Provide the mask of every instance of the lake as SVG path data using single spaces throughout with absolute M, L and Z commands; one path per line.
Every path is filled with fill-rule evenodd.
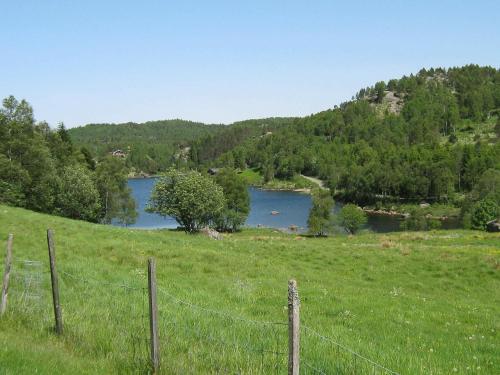
M 311 204 L 311 196 L 308 194 L 290 191 L 271 191 L 250 187 L 249 191 L 251 204 L 250 212 L 245 225 L 249 227 L 266 227 L 280 229 L 286 229 L 293 225 L 298 227 L 298 232 L 305 232 L 307 228 L 307 220 Z M 145 178 L 143 179 L 129 179 L 128 184 L 132 191 L 133 196 L 137 204 L 138 215 L 136 223 L 129 227 L 150 229 L 169 228 L 176 228 L 178 224 L 172 217 L 163 217 L 157 214 L 149 213 L 145 211 L 150 195 L 156 180 L 155 178 Z M 399 230 L 400 218 L 389 216 L 377 215 L 368 217 L 366 228 L 376 232 L 383 233 Z M 341 203 L 335 202 L 334 213 L 338 212 L 343 207 Z M 272 215 L 271 211 L 278 211 L 278 215 Z

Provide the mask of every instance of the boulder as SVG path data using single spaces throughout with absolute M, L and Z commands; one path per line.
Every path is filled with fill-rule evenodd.
M 489 232 L 500 232 L 500 221 L 497 219 L 491 221 L 486 224 L 486 230 Z
M 207 227 L 200 229 L 200 233 L 212 239 L 217 240 L 222 240 L 223 238 L 222 234 L 217 231 L 214 229 Z

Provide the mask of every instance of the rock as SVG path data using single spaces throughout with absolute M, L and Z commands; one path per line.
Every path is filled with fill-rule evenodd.
M 293 232 L 297 231 L 298 230 L 298 226 L 293 224 L 289 226 L 289 230 Z
M 201 228 L 200 233 L 212 239 L 217 240 L 222 240 L 223 238 L 222 234 L 217 231 L 214 229 L 207 227 L 206 227 L 202 229 Z
M 420 204 L 420 208 L 426 208 L 430 207 L 430 204 L 425 202 L 424 202 Z
M 497 219 L 491 221 L 486 224 L 486 230 L 489 232 L 500 232 L 500 221 Z

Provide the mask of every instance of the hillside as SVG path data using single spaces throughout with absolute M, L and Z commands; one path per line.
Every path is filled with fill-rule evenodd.
M 258 137 L 246 138 L 230 150 L 212 141 L 210 137 L 193 142 L 194 146 L 204 144 L 204 153 L 213 156 L 208 158 L 193 157 L 192 162 L 197 166 L 210 165 L 257 169 L 266 182 L 276 179 L 291 179 L 300 174 L 319 178 L 328 182 L 328 186 L 342 200 L 354 202 L 361 205 L 401 201 L 418 202 L 424 201 L 460 204 L 456 199 L 470 192 L 487 169 L 500 169 L 500 69 L 468 65 L 460 68 L 421 70 L 418 74 L 378 83 L 371 87 L 361 89 L 352 100 L 328 110 L 298 119 L 287 125 Z
M 124 151 L 128 154 L 127 162 L 129 166 L 141 171 L 152 173 L 165 169 L 175 162 L 175 156 L 192 141 L 216 132 L 223 125 L 211 125 L 181 120 L 161 120 L 143 123 L 103 124 L 91 124 L 67 130 L 72 140 L 78 147 L 85 147 L 96 157 L 100 158 L 113 151 L 119 149 Z
M 91 124 L 67 130 L 75 146 L 87 148 L 95 157 L 100 158 L 117 149 L 124 151 L 127 156 L 126 161 L 128 166 L 139 172 L 156 173 L 164 170 L 173 165 L 182 164 L 189 155 L 195 155 L 201 160 L 208 160 L 216 156 L 209 153 L 209 148 L 205 147 L 205 143 L 216 143 L 219 149 L 230 150 L 238 144 L 250 137 L 259 135 L 264 131 L 274 129 L 283 124 L 289 124 L 294 119 L 282 118 L 269 118 L 271 119 L 248 120 L 234 123 L 229 126 L 200 123 L 182 120 L 168 120 L 152 121 L 144 123 L 102 124 Z
M 1 241 L 5 244 L 6 233 L 14 233 L 14 257 L 7 313 L 0 321 L 0 372 L 7 374 L 29 374 L 144 373 L 147 368 L 148 333 L 146 283 L 146 259 L 151 256 L 156 257 L 159 289 L 160 341 L 164 373 L 286 373 L 287 331 L 286 324 L 287 282 L 291 277 L 297 280 L 301 301 L 301 373 L 337 373 L 344 374 L 385 373 L 380 368 L 349 352 L 345 347 L 400 374 L 500 373 L 498 345 L 500 290 L 499 264 L 500 235 L 472 231 L 440 231 L 316 239 L 282 234 L 267 230 L 249 230 L 214 241 L 202 236 L 187 235 L 181 232 L 132 230 L 93 224 L 40 214 L 18 208 L 0 206 Z M 45 231 L 48 227 L 55 229 L 57 261 L 65 332 L 59 339 L 52 331 L 53 322 Z

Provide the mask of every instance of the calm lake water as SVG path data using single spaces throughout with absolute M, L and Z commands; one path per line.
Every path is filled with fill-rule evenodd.
M 294 224 L 302 232 L 307 230 L 307 220 L 311 204 L 311 196 L 307 194 L 287 191 L 268 191 L 250 187 L 249 189 L 251 204 L 251 209 L 245 225 L 252 228 L 260 226 L 281 229 L 285 229 Z M 148 201 L 156 180 L 155 178 L 146 178 L 144 179 L 130 179 L 128 183 L 137 204 L 138 215 L 137 222 L 130 227 L 143 228 L 175 228 L 179 225 L 173 218 L 145 212 Z M 399 230 L 400 219 L 392 216 L 368 216 L 367 228 L 380 233 Z M 334 214 L 342 208 L 342 203 L 335 203 Z M 279 215 L 272 215 L 271 211 L 278 211 Z

